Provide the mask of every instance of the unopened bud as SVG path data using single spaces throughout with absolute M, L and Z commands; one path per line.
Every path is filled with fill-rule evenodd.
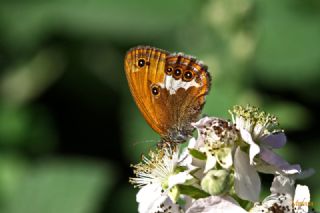
M 203 190 L 212 195 L 217 195 L 221 194 L 225 192 L 229 189 L 229 181 L 230 183 L 229 172 L 226 170 L 222 170 L 224 169 L 220 170 L 210 170 L 201 181 L 201 186 Z

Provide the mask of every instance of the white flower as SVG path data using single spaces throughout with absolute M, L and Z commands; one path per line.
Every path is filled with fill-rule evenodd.
M 240 136 L 243 142 L 239 142 L 240 147 L 238 147 L 234 158 L 235 164 L 235 190 L 239 197 L 246 200 L 254 201 L 258 201 L 261 186 L 260 179 L 256 171 L 267 173 L 276 174 L 296 174 L 301 172 L 301 169 L 299 165 L 291 165 L 275 153 L 274 154 L 273 149 L 280 148 L 286 144 L 286 137 L 282 130 L 277 129 L 278 125 L 276 117 L 259 110 L 258 108 L 249 106 L 245 107 L 239 106 L 235 106 L 231 113 L 233 122 L 240 133 Z M 249 145 L 248 158 L 243 150 L 246 150 Z
M 186 210 L 186 213 L 216 213 L 214 212 L 221 213 L 248 213 L 242 208 L 241 208 L 239 204 L 232 198 L 228 196 L 210 196 L 205 198 L 199 199 L 193 202 L 190 207 Z
M 143 156 L 142 160 L 139 164 L 133 165 L 135 177 L 130 179 L 130 182 L 136 186 L 141 188 L 137 195 L 137 201 L 139 204 L 139 212 L 142 213 L 163 212 L 167 209 L 172 209 L 173 212 L 180 212 L 179 205 L 175 204 L 175 202 L 179 195 L 174 187 L 178 184 L 183 184 L 193 179 L 193 175 L 190 175 L 191 170 L 187 167 L 183 161 L 188 158 L 179 159 L 179 151 L 177 146 L 174 151 L 170 148 L 165 148 L 149 152 L 149 157 Z
M 189 144 L 189 148 L 194 148 L 206 154 L 206 163 L 205 167 L 204 172 L 205 173 L 214 168 L 217 163 L 223 168 L 228 169 L 232 166 L 233 162 L 232 156 L 234 149 L 234 144 L 237 139 L 238 135 L 237 131 L 231 123 L 222 119 L 217 118 L 213 117 L 206 117 L 201 119 L 197 122 L 192 125 L 197 128 L 198 132 L 198 138 L 195 142 L 190 140 Z M 193 147 L 190 146 L 191 142 Z
M 239 106 L 235 106 L 231 113 L 233 122 L 236 126 L 237 129 L 239 129 L 241 137 L 244 142 L 249 145 L 249 157 L 251 165 L 255 165 L 258 171 L 266 173 L 279 174 L 296 174 L 301 172 L 300 165 L 291 165 L 277 154 L 273 152 L 273 149 L 277 149 L 283 147 L 286 142 L 286 137 L 282 130 L 277 129 L 278 125 L 277 119 L 275 116 L 271 115 L 259 110 L 258 108 L 249 106 L 245 107 Z
M 151 185 L 146 185 L 140 189 L 138 193 L 137 194 L 136 199 L 139 204 L 138 208 L 138 212 L 143 213 L 147 213 L 166 212 L 166 210 L 171 209 L 171 212 L 181 212 L 181 207 L 177 204 L 173 203 L 168 194 L 164 192 L 160 186 L 156 184 L 149 184 Z
M 206 173 L 210 170 L 214 169 L 218 163 L 222 168 L 229 169 L 234 165 L 234 188 L 239 197 L 245 200 L 249 200 L 254 202 L 258 200 L 261 187 L 260 179 L 254 166 L 250 165 L 248 155 L 241 150 L 239 146 L 236 148 L 240 134 L 231 123 L 221 119 L 206 117 L 193 124 L 198 129 L 198 141 L 190 140 L 189 145 L 192 144 L 192 146 L 206 154 L 206 160 L 205 167 L 203 172 Z
M 217 163 L 223 168 L 228 169 L 233 165 L 234 167 L 234 184 L 235 190 L 239 197 L 245 200 L 249 200 L 254 202 L 258 200 L 261 186 L 260 179 L 254 166 L 250 165 L 248 156 L 245 152 L 241 151 L 240 147 L 236 147 L 240 133 L 235 128 L 231 123 L 221 119 L 205 117 L 194 124 L 198 131 L 198 138 L 196 142 L 192 141 L 192 146 L 205 153 L 206 155 L 206 162 L 204 171 L 205 173 L 214 168 L 215 168 Z
M 256 213 L 270 213 L 277 212 L 286 213 L 286 212 L 290 213 L 294 212 L 295 213 L 305 213 L 309 212 L 310 198 L 310 194 L 309 190 L 307 186 L 303 186 L 298 184 L 295 189 L 294 180 L 289 178 L 285 176 L 279 175 L 274 178 L 271 188 L 270 187 L 271 194 L 262 201 L 262 203 L 256 203 L 254 207 L 249 212 Z

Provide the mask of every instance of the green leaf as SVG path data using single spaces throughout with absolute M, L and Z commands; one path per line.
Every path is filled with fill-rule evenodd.
M 177 185 L 179 189 L 180 194 L 184 194 L 189 196 L 195 199 L 196 199 L 207 197 L 211 195 L 209 194 L 204 191 L 193 186 L 187 185 Z
M 190 148 L 188 149 L 191 156 L 200 160 L 206 160 L 206 155 L 198 150 Z
M 175 168 L 175 172 L 178 173 L 186 171 L 188 168 L 185 166 L 178 166 Z

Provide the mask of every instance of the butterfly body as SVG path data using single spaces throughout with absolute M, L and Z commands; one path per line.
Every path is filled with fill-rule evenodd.
M 193 57 L 185 55 L 181 53 L 171 53 L 157 48 L 145 46 L 139 46 L 129 50 L 126 55 L 125 60 L 125 70 L 130 90 L 139 109 L 148 123 L 161 137 L 161 142 L 172 144 L 181 143 L 185 141 L 192 135 L 193 129 L 191 123 L 197 120 L 201 112 L 207 94 L 210 88 L 210 76 L 207 70 L 207 67 Z

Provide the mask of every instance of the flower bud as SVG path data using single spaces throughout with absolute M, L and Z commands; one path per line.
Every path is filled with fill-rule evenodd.
M 222 170 L 210 170 L 201 181 L 201 186 L 203 190 L 212 195 L 217 195 L 221 194 L 225 192 L 229 189 L 229 185 L 230 180 L 229 173 L 227 170 L 220 169 Z

